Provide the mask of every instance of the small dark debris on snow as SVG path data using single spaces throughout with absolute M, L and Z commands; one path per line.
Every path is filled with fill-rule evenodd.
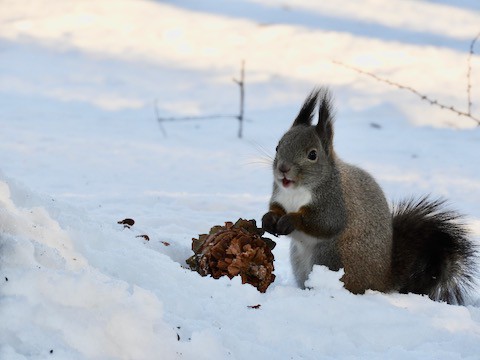
M 161 243 L 165 246 L 170 246 L 171 244 L 170 243 L 165 241 L 161 241 Z
M 7 281 L 9 281 L 8 277 L 5 277 L 5 281 L 9 282 Z
M 177 332 L 177 341 L 181 341 L 179 340 L 181 339 L 179 334 Z
M 150 239 L 148 235 L 144 234 L 142 235 L 137 235 L 136 238 L 142 238 L 146 240 L 147 241 L 151 240 Z
M 50 354 L 53 354 L 54 350 L 52 348 L 50 351 Z
M 261 305 L 262 304 L 256 304 L 258 305 L 253 305 L 247 306 L 248 308 L 255 309 L 260 309 Z
M 134 225 L 135 221 L 133 219 L 127 218 L 125 219 L 124 219 L 120 221 L 118 221 L 118 224 L 124 225 L 124 228 L 129 228 Z
M 376 129 L 380 129 L 383 127 L 379 124 L 374 122 L 371 122 L 370 125 L 372 128 Z

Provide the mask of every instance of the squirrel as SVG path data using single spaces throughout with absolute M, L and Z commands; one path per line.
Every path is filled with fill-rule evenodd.
M 477 251 L 459 214 L 445 208 L 445 199 L 432 200 L 427 196 L 402 201 L 391 209 L 381 188 L 370 174 L 358 167 L 344 162 L 336 155 L 333 145 L 333 129 L 332 98 L 327 87 L 313 90 L 307 98 L 293 124 L 279 141 L 273 163 L 274 183 L 268 212 L 262 218 L 262 228 L 273 235 L 289 235 L 291 239 L 290 258 L 295 279 L 299 287 L 305 288 L 305 282 L 315 264 L 327 266 L 330 270 L 337 271 L 343 267 L 344 273 L 341 279 L 346 289 L 355 294 L 362 294 L 368 289 L 387 292 L 413 293 L 427 295 L 433 300 L 456 304 L 464 304 L 466 297 L 475 284 Z M 318 104 L 318 124 L 311 125 Z

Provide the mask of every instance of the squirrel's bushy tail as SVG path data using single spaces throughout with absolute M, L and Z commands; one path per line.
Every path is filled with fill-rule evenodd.
M 464 225 L 458 222 L 462 217 L 455 212 L 444 209 L 445 200 L 431 200 L 426 197 L 419 199 L 412 199 L 401 202 L 394 207 L 393 214 L 393 236 L 392 267 L 394 284 L 399 292 L 408 293 L 426 294 L 432 299 L 447 302 L 451 304 L 463 304 L 467 293 L 474 285 L 476 273 L 476 252 L 475 245 L 467 236 L 467 231 Z

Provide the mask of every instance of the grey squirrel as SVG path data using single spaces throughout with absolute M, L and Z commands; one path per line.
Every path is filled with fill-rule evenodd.
M 273 164 L 274 182 L 269 211 L 262 217 L 262 226 L 268 232 L 275 235 L 291 235 L 290 257 L 296 283 L 303 288 L 314 264 L 324 265 L 333 270 L 345 269 L 342 279 L 345 288 L 354 293 L 363 293 L 368 289 L 384 292 L 394 291 L 409 293 L 425 294 L 435 300 L 456 304 L 463 304 L 467 293 L 473 287 L 475 280 L 476 251 L 474 243 L 468 238 L 466 227 L 457 221 L 462 217 L 455 212 L 445 209 L 443 200 L 431 200 L 427 197 L 407 200 L 396 205 L 391 211 L 382 190 L 372 176 L 362 169 L 344 162 L 336 155 L 333 145 L 333 128 L 332 101 L 328 89 L 322 88 L 313 91 L 306 99 L 292 126 L 283 136 L 279 142 Z M 318 124 L 311 125 L 318 102 Z

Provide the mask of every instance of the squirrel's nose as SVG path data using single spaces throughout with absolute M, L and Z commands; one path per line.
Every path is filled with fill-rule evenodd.
M 278 169 L 281 173 L 285 174 L 289 172 L 291 168 L 287 165 L 283 163 L 281 164 L 280 165 Z

